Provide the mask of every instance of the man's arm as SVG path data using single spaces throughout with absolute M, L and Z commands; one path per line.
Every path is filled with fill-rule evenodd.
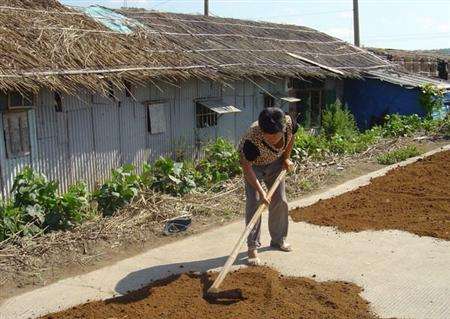
M 290 159 L 292 150 L 293 148 L 294 140 L 294 136 L 293 134 L 284 152 L 283 153 L 283 159 L 285 160 Z

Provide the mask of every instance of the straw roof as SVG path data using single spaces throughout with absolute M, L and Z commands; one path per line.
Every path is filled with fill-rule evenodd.
M 450 60 L 450 54 L 436 50 L 407 50 L 384 48 L 366 48 L 370 51 L 380 56 L 391 57 L 395 59 L 403 59 L 409 61 L 417 60 L 430 61 L 446 60 Z
M 111 82 L 120 88 L 125 81 L 142 83 L 157 78 L 172 82 L 191 77 L 214 79 L 223 81 L 250 76 L 292 76 L 296 77 L 313 76 L 319 77 L 330 76 L 354 77 L 370 69 L 389 67 L 389 63 L 368 52 L 328 35 L 306 27 L 193 15 L 165 13 L 141 10 L 114 10 L 103 8 L 105 12 L 110 12 L 113 18 L 87 15 L 85 11 L 67 7 L 54 0 L 0 0 L 0 89 L 37 90 L 42 87 L 73 93 L 81 86 L 90 90 L 106 93 Z M 125 33 L 110 27 L 111 22 L 128 26 L 133 32 Z

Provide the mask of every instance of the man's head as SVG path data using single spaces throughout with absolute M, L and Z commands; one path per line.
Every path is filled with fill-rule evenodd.
M 273 144 L 276 144 L 282 137 L 285 129 L 286 123 L 285 115 L 283 111 L 279 108 L 275 107 L 270 107 L 264 109 L 260 114 L 258 119 L 258 123 L 267 140 Z

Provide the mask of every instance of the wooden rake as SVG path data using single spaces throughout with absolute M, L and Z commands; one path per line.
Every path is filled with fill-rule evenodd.
M 267 209 L 267 205 L 265 203 L 261 203 L 258 208 L 254 215 L 239 238 L 239 239 L 233 249 L 226 262 L 219 275 L 215 280 L 211 287 L 207 290 L 207 294 L 213 294 L 219 292 L 219 287 L 222 283 L 228 273 L 236 258 L 241 247 L 256 223 L 261 216 L 263 212 Z M 272 198 L 274 193 L 285 176 L 287 171 L 283 169 L 280 173 L 267 194 L 268 198 Z

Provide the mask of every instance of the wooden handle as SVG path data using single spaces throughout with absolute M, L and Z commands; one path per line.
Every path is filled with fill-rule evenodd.
M 214 282 L 212 286 L 208 289 L 208 293 L 213 293 L 218 292 L 219 287 L 228 273 L 232 265 L 237 257 L 239 251 L 243 244 L 245 240 L 264 211 L 267 207 L 265 203 L 261 203 L 254 215 L 239 238 L 238 242 L 237 242 L 232 251 L 219 275 Z M 286 170 L 282 170 L 267 194 L 268 198 L 271 198 L 286 174 Z

